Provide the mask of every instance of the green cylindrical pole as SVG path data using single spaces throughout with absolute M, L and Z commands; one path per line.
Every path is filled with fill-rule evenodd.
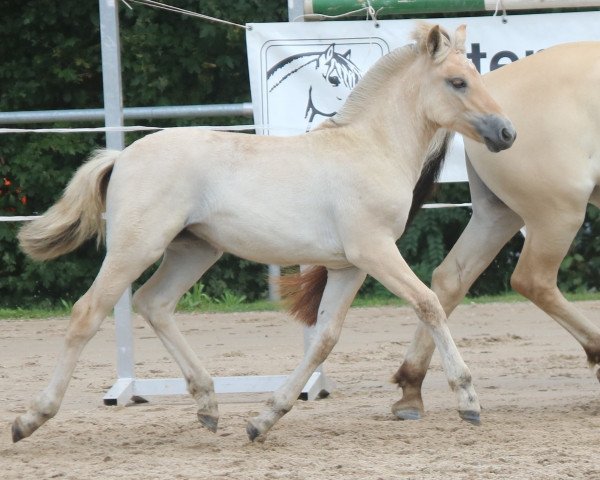
M 370 4 L 376 11 L 382 9 L 379 14 L 416 14 L 450 12 L 461 12 L 480 11 L 485 10 L 484 5 L 484 0 L 371 0 Z M 363 0 L 308 0 L 305 4 L 306 13 L 320 14 L 333 16 L 345 14 L 349 12 L 361 9 L 367 6 L 367 2 Z
M 503 0 L 499 2 L 495 0 L 372 0 L 368 2 L 364 0 L 305 0 L 304 5 L 305 14 L 312 14 L 333 16 L 342 15 L 365 8 L 369 4 L 381 15 L 399 14 L 397 15 L 454 13 L 492 11 L 498 8 L 509 10 L 565 8 L 581 8 L 600 7 L 600 0 Z M 365 15 L 364 11 L 355 13 L 357 15 Z

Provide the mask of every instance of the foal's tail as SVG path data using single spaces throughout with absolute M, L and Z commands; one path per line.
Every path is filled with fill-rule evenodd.
M 98 244 L 104 239 L 104 223 L 102 219 L 102 213 L 105 207 L 106 190 L 114 164 L 120 152 L 112 150 L 98 150 L 88 161 L 79 168 L 67 186 L 58 202 L 45 212 L 41 217 L 30 222 L 20 229 L 18 236 L 21 249 L 33 259 L 42 261 L 52 259 L 72 251 L 93 236 L 98 236 Z

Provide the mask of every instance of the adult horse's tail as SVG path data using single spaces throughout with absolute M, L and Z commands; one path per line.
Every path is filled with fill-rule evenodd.
M 294 274 L 289 274 L 281 276 L 278 281 L 279 285 L 279 291 L 283 300 L 284 304 L 290 313 L 300 322 L 310 326 L 316 323 L 319 305 L 327 282 L 327 269 L 322 266 L 313 266 Z
M 318 310 L 327 281 L 327 269 L 322 266 L 314 266 L 298 273 L 281 276 L 279 280 L 279 291 L 289 312 L 298 320 L 308 326 L 314 325 L 317 320 Z M 405 229 L 409 226 L 416 214 L 430 195 L 438 178 L 445 159 L 449 143 L 452 138 L 452 133 L 445 130 L 439 130 L 431 143 L 419 178 L 413 190 L 413 198 Z
M 67 186 L 58 202 L 45 212 L 41 217 L 30 222 L 20 229 L 18 236 L 21 249 L 33 259 L 42 261 L 52 259 L 74 250 L 85 241 L 94 236 L 98 237 L 99 244 L 104 237 L 104 223 L 101 216 L 104 210 L 107 185 L 115 162 L 120 152 L 112 150 L 98 150 L 89 160 L 79 168 Z

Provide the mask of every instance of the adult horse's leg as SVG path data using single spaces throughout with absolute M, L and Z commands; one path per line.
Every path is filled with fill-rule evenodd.
M 153 328 L 159 338 L 179 365 L 187 382 L 188 390 L 198 404 L 198 418 L 201 424 L 213 432 L 217 431 L 218 415 L 218 407 L 214 392 L 213 381 L 179 330 L 173 318 L 173 313 L 181 296 L 221 257 L 222 253 L 204 241 L 188 233 L 184 233 L 179 236 L 169 245 L 159 268 L 154 274 L 135 294 L 133 302 L 137 310 Z
M 514 235 L 523 224 L 522 219 L 496 197 L 483 183 L 471 168 L 469 174 L 471 194 L 473 201 L 473 214 L 466 228 L 440 266 L 434 270 L 432 281 L 432 290 L 436 293 L 448 317 L 464 297 L 473 283 L 491 262 L 505 243 Z M 392 412 L 401 419 L 420 419 L 424 411 L 421 390 L 421 386 L 427 372 L 435 347 L 426 325 L 419 323 L 402 365 L 392 378 L 403 390 L 403 398 L 392 406 Z
M 325 360 L 338 340 L 345 317 L 355 295 L 365 279 L 365 273 L 355 267 L 338 270 L 328 270 L 327 282 L 320 305 L 314 335 L 311 343 L 305 353 L 301 363 L 287 378 L 285 382 L 273 395 L 269 402 L 269 407 L 258 416 L 250 419 L 247 426 L 247 432 L 250 440 L 263 439 L 271 427 L 284 415 L 291 409 L 314 370 Z
M 450 386 L 457 396 L 459 415 L 465 420 L 475 424 L 479 424 L 480 407 L 477 396 L 472 384 L 470 371 L 462 359 L 448 329 L 445 313 L 435 293 L 422 283 L 406 263 L 397 248 L 393 238 L 377 237 L 371 233 L 370 238 L 375 237 L 375 242 L 353 250 L 356 254 L 348 257 L 351 262 L 368 273 L 394 294 L 406 300 L 412 305 L 421 321 L 426 325 L 441 356 L 442 363 Z
M 578 209 L 568 210 L 553 209 L 546 215 L 539 215 L 526 223 L 527 233 L 524 247 L 511 280 L 511 284 L 514 289 L 529 299 L 548 314 L 575 337 L 585 350 L 589 362 L 592 366 L 600 364 L 600 328 L 587 319 L 577 308 L 565 299 L 557 286 L 557 276 L 560 265 L 584 219 L 585 204 Z M 600 381 L 600 371 L 596 373 Z
M 140 250 L 130 250 L 124 255 L 114 255 L 108 252 L 99 273 L 90 289 L 74 304 L 63 347 L 49 385 L 33 399 L 26 413 L 17 417 L 12 426 L 12 435 L 14 443 L 29 436 L 45 422 L 56 415 L 79 357 L 85 345 L 95 335 L 103 320 L 110 312 L 127 287 L 131 283 L 150 265 L 159 258 L 159 254 L 151 255 Z

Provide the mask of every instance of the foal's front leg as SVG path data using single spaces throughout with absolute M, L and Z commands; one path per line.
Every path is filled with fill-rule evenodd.
M 337 342 L 348 310 L 357 292 L 366 277 L 365 273 L 354 267 L 341 270 L 328 270 L 328 279 L 319 308 L 316 329 L 313 339 L 300 364 L 288 377 L 285 382 L 273 395 L 268 403 L 269 407 L 258 416 L 250 419 L 247 426 L 247 432 L 250 440 L 264 440 L 266 434 L 278 420 L 290 410 L 299 396 L 303 387 L 318 366 L 323 363 Z
M 394 294 L 408 301 L 414 308 L 419 318 L 428 329 L 441 356 L 442 363 L 450 386 L 457 396 L 459 414 L 461 418 L 475 424 L 479 423 L 480 407 L 475 390 L 472 384 L 470 371 L 462 359 L 448 329 L 445 313 L 435 293 L 425 286 L 412 271 L 399 252 L 392 238 L 381 237 L 373 243 L 352 249 L 355 254 L 350 259 L 352 263 L 368 273 Z
M 472 284 L 491 262 L 501 248 L 522 225 L 522 220 L 511 210 L 499 201 L 491 192 L 481 194 L 481 181 L 474 178 L 470 171 L 472 196 L 475 201 L 473 215 L 466 228 L 441 265 L 434 271 L 432 281 L 432 290 L 436 293 L 448 317 L 464 297 Z M 426 375 L 435 347 L 429 331 L 425 324 L 419 324 L 400 368 L 393 376 L 393 380 L 402 388 L 403 398 L 393 405 L 392 412 L 400 419 L 413 420 L 420 419 L 424 412 L 421 390 L 422 383 Z M 474 180 L 479 188 L 474 191 Z

